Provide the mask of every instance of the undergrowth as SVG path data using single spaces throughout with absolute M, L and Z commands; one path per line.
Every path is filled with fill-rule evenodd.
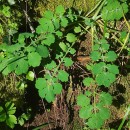
M 119 69 L 120 65 L 116 64 L 117 58 L 121 56 L 124 49 L 127 50 L 128 56 L 130 52 L 129 45 L 130 40 L 129 36 L 130 32 L 130 26 L 125 15 L 128 11 L 128 5 L 126 0 L 101 0 L 95 7 L 92 11 L 88 13 L 84 16 L 81 11 L 76 12 L 69 8 L 70 9 L 65 10 L 63 6 L 59 5 L 54 12 L 48 10 L 44 12 L 43 17 L 38 20 L 39 24 L 35 30 L 35 33 L 31 33 L 27 32 L 19 34 L 17 39 L 11 43 L 11 44 L 5 41 L 0 45 L 0 70 L 3 75 L 9 75 L 10 73 L 14 73 L 17 75 L 22 75 L 24 80 L 22 81 L 29 80 L 35 83 L 35 87 L 37 90 L 40 98 L 44 99 L 49 103 L 55 103 L 56 97 L 61 94 L 64 88 L 64 84 L 69 81 L 71 74 L 67 71 L 75 62 L 72 57 L 76 54 L 76 50 L 75 46 L 79 40 L 81 36 L 87 33 L 87 32 L 91 34 L 92 41 L 91 46 L 91 50 L 90 55 L 91 63 L 87 64 L 85 69 L 89 72 L 89 75 L 83 79 L 84 89 L 80 91 L 78 96 L 76 98 L 76 103 L 79 107 L 79 117 L 84 119 L 84 129 L 100 129 L 106 121 L 111 115 L 109 107 L 112 103 L 112 96 L 107 92 L 100 88 L 110 88 L 112 84 L 116 81 L 117 77 L 120 73 Z M 26 114 L 22 117 L 17 119 L 15 115 L 16 108 L 13 103 L 9 101 L 0 107 L 0 122 L 5 122 L 10 128 L 14 128 L 15 124 L 19 123 L 20 125 L 24 125 L 24 120 L 28 120 L 28 116 Z M 128 29 L 122 32 L 118 30 L 111 27 L 111 23 L 118 21 L 118 20 L 122 19 L 126 25 Z M 9 16 L 8 8 L 3 6 L 2 12 L 4 16 Z M 21 81 L 20 87 L 25 88 L 25 83 Z M 122 125 L 117 129 L 120 130 Z M 92 12 L 94 14 L 91 16 Z

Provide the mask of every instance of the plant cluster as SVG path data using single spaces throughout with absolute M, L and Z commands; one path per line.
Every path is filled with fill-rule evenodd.
M 8 36 L 12 36 L 17 32 L 18 28 L 18 25 L 15 20 L 15 19 L 12 14 L 12 11 L 10 5 L 12 5 L 16 3 L 13 1 L 8 0 L 8 2 L 5 2 L 3 5 L 3 1 L 0 1 L 0 41 L 2 38 L 2 36 L 6 36 L 6 38 L 8 34 Z
M 110 112 L 108 106 L 111 105 L 112 101 L 112 96 L 108 93 L 104 92 L 100 92 L 98 87 L 104 87 L 102 86 L 109 87 L 116 79 L 116 74 L 119 74 L 118 66 L 117 66 L 111 63 L 116 60 L 117 56 L 115 52 L 113 51 L 109 51 L 109 46 L 110 46 L 105 39 L 101 39 L 96 43 L 94 44 L 93 49 L 90 55 L 91 58 L 93 62 L 91 65 L 87 65 L 87 69 L 92 72 L 92 78 L 88 77 L 86 77 L 83 81 L 83 83 L 85 86 L 90 88 L 90 91 L 85 91 L 84 94 L 80 94 L 77 98 L 77 103 L 81 108 L 79 111 L 79 116 L 84 119 L 88 119 L 87 123 L 86 123 L 89 127 L 91 129 L 96 129 L 101 128 L 101 127 L 106 119 L 110 118 Z
M 0 122 L 5 122 L 9 127 L 13 129 L 15 125 L 16 124 L 20 124 L 22 126 L 26 120 L 28 120 L 30 115 L 28 114 L 23 113 L 22 115 L 18 117 L 18 120 L 17 117 L 15 115 L 16 109 L 15 104 L 11 102 L 6 102 L 5 105 L 1 106 L 0 107 Z

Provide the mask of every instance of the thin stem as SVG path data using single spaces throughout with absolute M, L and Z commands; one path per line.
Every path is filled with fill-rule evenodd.
M 130 109 L 130 105 L 129 105 L 126 112 L 120 125 L 118 128 L 118 130 L 121 130 L 127 117 L 129 115 Z
M 63 62 L 65 57 L 66 57 L 70 50 L 73 46 L 75 43 L 74 41 L 72 44 L 66 52 L 65 55 L 64 55 L 59 63 L 59 64 L 55 70 L 53 74 L 54 77 L 55 75 Z
M 41 99 L 42 101 L 43 106 L 45 111 L 46 117 L 48 121 L 48 125 L 50 130 L 51 130 L 51 128 L 49 120 L 45 106 L 43 99 Z
M 86 18 L 87 17 L 95 11 L 100 5 L 102 1 L 99 1 L 99 2 L 91 11 L 86 14 Z
M 92 48 L 93 51 L 94 39 L 94 26 L 92 26 L 91 28 L 91 32 L 92 38 L 91 36 L 92 40 L 91 42 Z

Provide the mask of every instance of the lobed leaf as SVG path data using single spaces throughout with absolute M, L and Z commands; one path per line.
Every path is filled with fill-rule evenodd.
M 65 12 L 65 10 L 63 6 L 61 5 L 60 5 L 56 7 L 55 13 L 59 15 L 59 14 L 63 15 Z
M 47 86 L 47 81 L 43 78 L 39 78 L 36 80 L 35 87 L 40 90 L 41 90 Z
M 85 107 L 89 105 L 90 105 L 90 98 L 89 98 L 86 96 L 82 94 L 80 94 L 79 96 L 78 94 L 77 101 L 77 105 L 82 106 L 80 107 Z
M 103 106 L 110 105 L 112 104 L 112 96 L 108 93 L 102 92 L 100 95 L 100 101 L 105 105 Z
M 106 61 L 109 62 L 115 61 L 117 58 L 117 54 L 113 51 L 108 51 L 110 52 L 106 53 L 105 57 L 106 55 Z
M 66 40 L 71 43 L 75 42 L 77 40 L 76 36 L 72 33 L 68 33 L 66 37 Z
M 94 61 L 98 61 L 100 59 L 101 55 L 102 54 L 98 51 L 92 51 L 90 55 L 91 59 Z
M 59 70 L 58 73 L 58 75 L 57 75 L 60 81 L 61 80 L 63 82 L 67 82 L 68 80 L 69 75 L 66 71 L 62 70 Z
M 64 64 L 67 68 L 68 67 L 72 66 L 73 62 L 71 58 L 66 57 L 65 59 L 64 57 Z
M 62 85 L 59 83 L 55 83 L 53 86 L 53 90 L 54 94 L 60 94 L 62 90 Z
M 53 34 L 49 34 L 47 35 L 45 40 L 42 40 L 42 44 L 49 46 L 53 43 L 55 42 L 55 36 Z
M 17 120 L 16 116 L 12 115 L 8 115 L 8 117 L 6 119 L 6 123 L 9 127 L 13 129 L 15 125 L 16 123 L 17 125 Z
M 109 72 L 115 74 L 119 74 L 119 71 L 118 66 L 109 64 L 107 64 L 107 68 Z
M 88 125 L 90 129 L 100 129 L 102 126 L 104 122 L 105 121 L 101 119 L 103 118 L 101 118 L 99 113 L 95 113 L 97 114 L 94 114 L 91 116 L 92 117 L 88 119 L 87 125 Z
M 89 105 L 89 106 L 81 108 L 79 111 L 79 117 L 85 119 L 87 119 L 91 117 L 92 113 L 92 109 L 93 109 L 92 105 Z
M 83 84 L 88 87 L 92 86 L 90 85 L 94 85 L 94 83 L 95 83 L 93 79 L 88 77 L 89 78 L 85 78 L 83 81 Z
M 41 56 L 38 54 L 40 53 L 34 52 L 30 53 L 28 55 L 28 62 L 30 66 L 35 67 L 39 66 L 41 62 Z
M 78 26 L 74 28 L 74 32 L 76 33 L 80 33 L 81 32 L 81 28 L 82 27 Z
M 38 52 L 41 57 L 46 58 L 49 56 L 49 51 L 47 47 L 43 45 L 38 45 L 37 49 L 35 50 Z

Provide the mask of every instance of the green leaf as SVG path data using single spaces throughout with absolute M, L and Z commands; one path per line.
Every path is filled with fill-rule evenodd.
M 108 108 L 105 108 L 100 106 L 98 107 L 100 116 L 102 119 L 103 120 L 109 119 L 110 117 L 110 112 Z
M 47 47 L 42 45 L 38 45 L 37 50 L 36 50 L 39 54 L 41 57 L 46 58 L 49 56 L 49 51 Z
M 7 102 L 5 105 L 7 114 L 10 114 L 11 115 L 15 113 L 16 111 L 16 107 L 13 105 L 15 104 L 11 102 Z
M 26 49 L 26 50 L 28 53 L 33 52 L 37 49 L 36 48 L 32 46 L 28 46 Z
M 3 75 L 7 75 L 16 69 L 17 63 L 15 62 L 11 62 L 13 63 L 7 64 L 7 68 L 6 66 L 2 66 L 5 68 L 2 73 Z M 2 64 L 1 63 L 1 65 L 2 65 Z
M 77 40 L 76 36 L 72 33 L 68 33 L 66 37 L 66 39 L 67 41 L 72 43 L 76 41 Z
M 23 90 L 28 86 L 22 82 L 20 82 L 17 87 L 19 90 Z
M 94 51 L 98 51 L 100 49 L 100 45 L 99 44 L 95 44 L 94 46 L 93 44 L 93 49 Z
M 96 113 L 97 114 L 93 114 L 91 118 L 88 119 L 87 125 L 88 125 L 90 129 L 100 129 L 102 126 L 104 122 L 104 119 L 103 121 L 101 117 L 100 119 L 100 114 Z
M 47 87 L 43 89 L 39 89 L 38 91 L 39 95 L 41 98 L 45 98 L 46 94 L 48 90 L 47 91 L 48 88 Z
M 86 65 L 87 70 L 92 71 L 93 65 L 94 64 L 90 63 Z
M 49 63 L 46 65 L 45 66 L 46 69 L 51 70 L 55 68 L 57 66 L 55 61 L 52 60 L 51 63 Z
M 24 125 L 24 119 L 19 117 L 18 120 L 18 125 L 19 123 L 21 127 L 22 126 Z
M 17 125 L 17 118 L 13 115 L 8 115 L 8 117 L 6 119 L 6 123 L 9 127 L 13 129 L 15 125 L 16 123 Z
M 85 95 L 89 97 L 92 95 L 92 92 L 88 91 L 87 92 L 86 90 Z
M 55 12 L 55 13 L 59 15 L 60 13 L 62 16 L 65 12 L 65 10 L 63 6 L 61 5 L 60 5 L 56 7 Z
M 6 118 L 6 114 L 3 108 L 3 107 L 0 106 L 0 122 L 4 122 Z
M 28 55 L 28 61 L 30 66 L 35 67 L 39 66 L 41 62 L 41 56 L 38 54 L 40 53 L 34 52 L 30 53 Z
M 55 83 L 53 86 L 53 90 L 54 94 L 60 94 L 62 90 L 62 85 L 59 83 Z
M 112 96 L 108 93 L 102 92 L 100 95 L 100 100 L 104 105 L 105 106 L 113 104 L 112 103 Z
M 15 70 L 15 73 L 18 75 L 25 73 L 27 73 L 29 66 L 28 65 L 28 61 L 23 58 L 20 59 L 16 61 L 17 66 Z
M 101 63 L 98 63 L 92 66 L 92 73 L 96 75 L 102 73 L 106 67 L 106 64 L 103 62 L 99 62 Z
M 3 107 L 0 106 L 0 114 L 3 110 Z
M 83 84 L 88 87 L 92 85 L 94 85 L 94 83 L 95 83 L 93 79 L 88 77 L 89 78 L 85 78 L 83 81 Z
M 77 27 L 75 27 L 74 30 L 75 33 L 80 33 L 81 31 L 81 27 L 79 26 Z
M 19 34 L 18 38 L 18 42 L 21 44 L 24 43 L 25 39 L 24 35 L 23 34 Z
M 91 117 L 92 113 L 92 109 L 93 109 L 92 105 L 89 105 L 89 106 L 81 108 L 79 111 L 79 117 L 85 119 L 89 119 L 87 118 Z
M 101 46 L 104 44 L 108 44 L 107 40 L 103 38 L 98 41 Z
M 111 73 L 115 74 L 119 74 L 119 71 L 118 66 L 109 64 L 107 66 L 108 71 Z
M 104 56 L 106 56 L 106 60 L 109 62 L 115 61 L 117 59 L 117 55 L 114 51 L 110 51 Z
M 60 25 L 60 21 L 55 15 L 52 20 L 55 28 L 55 30 L 59 29 Z M 56 31 L 56 33 L 57 33 L 57 32 Z M 59 37 L 59 36 L 58 35 L 58 37 Z
M 63 27 L 67 27 L 68 23 L 68 22 L 67 18 L 63 17 L 61 19 L 61 26 Z
M 42 44 L 49 46 L 53 43 L 55 42 L 55 36 L 53 34 L 49 34 L 47 35 L 45 40 L 42 40 Z
M 39 78 L 36 80 L 35 87 L 40 90 L 41 90 L 47 86 L 47 81 L 43 78 Z
M 71 48 L 69 52 L 71 53 L 69 54 L 73 54 L 72 55 L 76 53 L 76 50 L 73 48 Z
M 52 33 L 56 32 L 55 31 L 55 28 L 51 19 L 45 18 L 41 18 L 39 21 L 39 23 L 42 25 L 40 25 L 36 28 L 36 32 L 39 34 L 43 33 L 46 34 L 47 32 Z
M 90 56 L 93 61 L 98 61 L 100 59 L 101 55 L 101 53 L 97 51 L 92 51 L 92 52 Z
M 128 12 L 128 7 L 127 3 L 124 3 L 120 4 L 119 1 L 115 0 L 114 1 L 113 0 L 111 5 L 111 2 L 108 2 L 108 3 L 105 7 L 104 5 L 101 15 L 101 17 L 104 18 L 102 19 L 107 21 L 112 20 L 118 20 L 122 17 L 124 16 L 122 15 Z
M 106 43 L 102 43 L 104 44 L 101 44 L 102 51 L 105 52 L 109 50 L 110 45 Z
M 46 25 L 45 29 L 42 25 L 39 25 L 36 29 L 36 33 L 39 34 L 47 32 L 48 28 Z
M 21 118 L 25 119 L 27 121 L 30 117 L 30 113 L 23 113 L 21 116 Z
M 32 33 L 24 32 L 26 33 L 22 33 L 19 35 L 23 35 L 25 38 L 34 37 L 34 34 Z
M 10 11 L 10 7 L 8 6 L 3 5 L 3 9 L 2 12 L 4 15 L 4 16 L 9 18 L 11 15 Z
M 34 72 L 33 71 L 29 71 L 27 75 L 26 74 L 26 79 L 30 80 L 31 81 L 35 80 L 34 79 Z
M 97 74 L 96 81 L 99 86 L 101 85 L 105 85 L 103 86 L 108 87 L 115 81 L 116 78 L 114 74 L 107 72 L 103 72 L 105 73 L 102 73 L 98 75 Z
M 59 45 L 61 49 L 65 52 L 68 50 L 68 46 L 63 42 L 60 42 Z
M 44 17 L 48 19 L 52 19 L 53 17 L 53 12 L 49 10 L 48 10 L 44 12 Z
M 84 23 L 88 26 L 91 26 L 93 24 L 91 19 L 89 18 L 85 18 L 85 19 Z
M 74 16 L 72 11 L 73 10 L 69 8 L 68 14 L 67 17 L 73 22 L 75 17 Z
M 73 62 L 71 58 L 66 57 L 65 59 L 64 57 L 64 64 L 67 68 L 68 67 L 72 66 Z
M 58 72 L 58 76 L 59 80 L 61 80 L 63 82 L 67 82 L 68 80 L 69 74 L 65 71 L 63 70 L 59 70 Z
M 54 101 L 55 97 L 53 91 L 54 90 L 48 89 L 48 93 L 47 91 L 45 98 L 47 101 L 49 103 L 53 101 Z M 51 85 L 50 87 L 52 87 Z
M 63 35 L 64 34 L 60 31 L 56 31 L 56 35 L 59 37 L 62 37 Z
M 77 98 L 77 105 L 82 106 L 80 107 L 85 107 L 89 105 L 90 105 L 90 98 L 89 98 L 82 94 L 80 94 Z

